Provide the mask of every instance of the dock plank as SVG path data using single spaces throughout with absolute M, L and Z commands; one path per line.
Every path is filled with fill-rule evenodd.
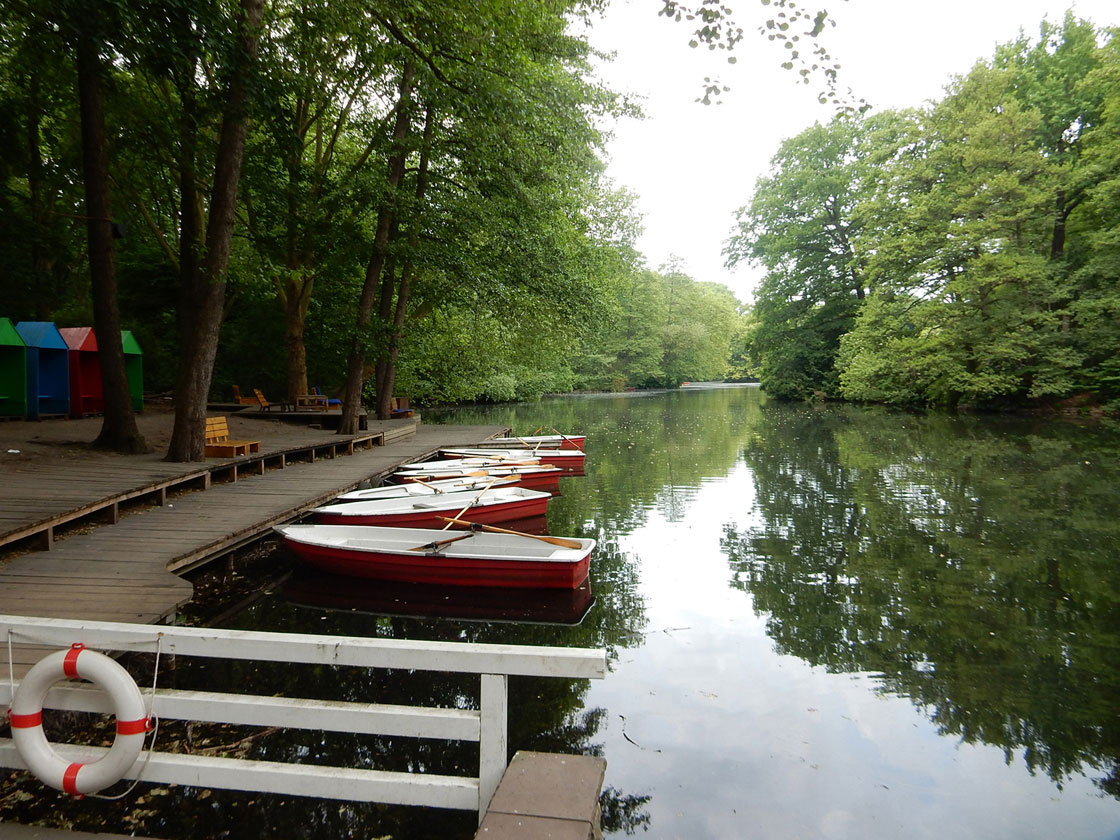
M 260 474 L 246 472 L 235 481 L 213 481 L 207 490 L 197 488 L 198 465 L 154 464 L 120 458 L 72 469 L 47 468 L 22 472 L 19 483 L 0 479 L 0 530 L 17 521 L 23 530 L 35 524 L 20 515 L 37 514 L 40 522 L 58 519 L 106 500 L 106 492 L 137 495 L 154 482 L 174 482 L 185 474 L 194 477 L 196 486 L 170 497 L 165 505 L 128 506 L 115 524 L 100 524 L 94 517 L 73 532 L 56 538 L 51 550 L 0 553 L 0 613 L 77 619 L 158 623 L 170 620 L 194 593 L 190 583 L 177 574 L 268 533 L 274 525 L 289 521 L 372 478 L 390 473 L 403 463 L 426 459 L 445 446 L 470 444 L 507 431 L 502 427 L 415 426 L 413 435 L 399 436 L 387 446 L 357 447 L 348 455 L 345 441 L 286 432 L 267 442 L 272 454 L 282 445 L 287 453 L 307 452 L 307 446 L 334 447 L 338 456 L 289 460 L 285 468 L 271 468 Z M 44 652 L 31 639 L 14 646 L 15 674 L 20 677 Z M 238 459 L 209 459 L 207 467 L 219 471 Z

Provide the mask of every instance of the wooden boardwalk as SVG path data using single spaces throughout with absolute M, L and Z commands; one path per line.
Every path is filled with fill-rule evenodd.
M 287 521 L 372 477 L 386 475 L 402 463 L 424 459 L 443 446 L 464 445 L 506 432 L 503 427 L 424 426 L 393 420 L 387 444 L 364 446 L 381 430 L 373 428 L 352 440 L 326 432 L 289 427 L 263 441 L 260 454 L 236 459 L 210 459 L 204 464 L 166 464 L 154 456 L 134 456 L 0 474 L 0 547 L 5 535 L 21 533 L 24 547 L 35 523 L 52 532 L 59 523 L 106 511 L 109 523 L 40 542 L 51 549 L 0 554 L 0 614 L 146 623 L 168 622 L 192 595 L 192 585 L 175 574 L 260 537 L 274 525 Z M 18 678 L 47 651 L 32 644 L 14 645 L 14 670 Z M 142 501 L 129 510 L 126 502 Z

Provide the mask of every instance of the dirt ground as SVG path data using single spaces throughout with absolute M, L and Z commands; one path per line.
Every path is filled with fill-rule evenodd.
M 137 416 L 138 427 L 151 451 L 147 456 L 125 456 L 93 448 L 91 444 L 99 434 L 103 421 L 101 415 L 79 419 L 53 418 L 38 420 L 14 420 L 0 421 L 0 474 L 7 468 L 20 469 L 32 464 L 131 457 L 160 459 L 165 455 L 170 441 L 174 418 L 171 405 L 147 404 Z M 255 410 L 228 415 L 232 437 L 266 440 L 269 435 L 282 431 L 290 433 L 300 428 L 272 418 Z

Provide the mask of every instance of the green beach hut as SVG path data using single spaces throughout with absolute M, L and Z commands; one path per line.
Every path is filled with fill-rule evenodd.
M 132 332 L 127 329 L 121 332 L 127 380 L 134 410 L 138 412 L 143 411 L 143 390 L 142 351 Z
M 27 376 L 26 345 L 9 318 L 0 317 L 0 415 L 5 416 L 24 417 L 27 413 Z

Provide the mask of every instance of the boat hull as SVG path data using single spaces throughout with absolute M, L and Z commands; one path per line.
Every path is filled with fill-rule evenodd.
M 334 502 L 349 502 L 370 501 L 379 499 L 408 497 L 423 498 L 449 492 L 462 492 L 472 490 L 480 490 L 488 486 L 497 487 L 507 487 L 516 486 L 516 479 L 490 476 L 476 477 L 472 476 L 441 481 L 382 485 L 378 487 L 350 491 L 337 497 Z
M 515 477 L 517 482 L 509 486 L 515 486 L 557 494 L 559 490 L 559 477 L 571 474 L 557 468 L 548 468 L 543 470 L 527 469 L 511 472 L 498 468 L 486 474 Z M 453 475 L 443 472 L 426 473 L 413 470 L 394 473 L 391 477 L 391 481 L 404 483 L 420 481 L 431 482 L 452 477 L 474 476 L 482 470 L 475 470 Z
M 505 492 L 492 503 L 483 491 L 427 496 L 422 500 L 386 500 L 396 504 L 397 510 L 376 510 L 382 503 L 347 502 L 313 510 L 316 521 L 322 524 L 383 526 L 442 529 L 447 523 L 443 517 L 457 518 L 484 524 L 496 524 L 545 515 L 551 496 L 546 493 L 517 488 L 509 488 L 509 492 Z M 407 509 L 400 509 L 403 503 L 413 505 Z M 452 524 L 452 528 L 467 527 Z
M 478 444 L 476 448 L 525 448 L 534 450 L 547 449 L 584 450 L 586 442 L 586 435 L 534 435 L 521 437 L 492 438 Z
M 570 472 L 584 472 L 586 456 L 582 451 L 557 449 L 541 450 L 510 450 L 494 449 L 490 457 L 508 459 L 508 463 L 514 463 L 526 459 L 537 459 L 541 465 L 557 466 Z M 443 459 L 453 460 L 488 457 L 486 448 L 479 449 L 441 449 L 440 454 Z
M 574 589 L 588 577 L 590 556 L 595 540 L 581 539 L 579 549 L 558 548 L 533 537 L 482 533 L 467 535 L 464 539 L 431 549 L 429 543 L 451 539 L 448 531 L 402 528 L 376 528 L 322 525 L 289 525 L 276 528 L 289 548 L 307 565 L 330 573 L 353 577 L 444 586 Z M 374 535 L 368 539 L 361 538 L 366 532 Z

